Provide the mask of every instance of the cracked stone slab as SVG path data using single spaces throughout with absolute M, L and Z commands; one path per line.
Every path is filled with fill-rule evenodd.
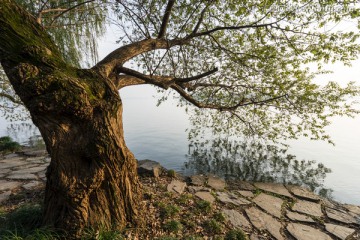
M 8 179 L 12 179 L 17 180 L 15 179 L 22 180 L 33 180 L 37 179 L 37 176 L 31 173 L 25 173 L 21 172 L 15 173 L 17 172 L 13 172 L 7 176 Z
M 252 191 L 240 190 L 236 192 L 240 193 L 239 194 L 245 197 L 252 198 L 255 196 Z
M 330 208 L 325 208 L 326 213 L 329 218 L 343 223 L 349 224 L 354 223 L 358 223 L 355 217 L 354 217 L 347 213 L 337 210 Z
M 206 180 L 205 176 L 201 175 L 194 175 L 190 177 L 191 184 L 197 186 L 203 186 L 205 184 L 205 180 Z
M 286 216 L 290 219 L 294 221 L 298 221 L 311 223 L 315 223 L 315 222 L 311 217 L 301 214 L 295 212 L 287 211 Z
M 295 223 L 289 223 L 287 227 L 287 229 L 291 235 L 297 239 L 298 240 L 332 240 L 332 238 L 328 235 L 324 233 L 319 230 L 309 226 L 301 224 Z
M 33 167 L 28 169 L 29 172 L 32 173 L 36 173 L 46 170 L 47 166 L 48 165 L 43 165 L 41 166 Z
M 313 216 L 318 217 L 322 217 L 323 215 L 321 209 L 321 205 L 317 203 L 301 200 L 297 200 L 292 209 L 294 211 L 295 211 Z
M 196 196 L 201 199 L 209 202 L 212 204 L 215 200 L 214 196 L 209 192 L 207 191 L 198 191 L 200 192 L 196 192 L 195 195 Z
M 7 192 L 0 193 L 0 203 L 4 202 L 5 201 L 10 197 L 11 193 L 11 191 L 5 191 Z
M 225 204 L 228 203 L 236 205 L 236 206 L 245 205 L 251 204 L 251 202 L 243 198 L 237 196 L 233 194 L 225 192 L 217 192 L 218 200 L 223 203 Z
M 40 181 L 31 181 L 31 182 L 24 184 L 22 187 L 27 190 L 30 190 L 42 184 L 41 183 Z
M 355 230 L 351 228 L 346 227 L 337 225 L 335 224 L 327 224 L 329 223 L 325 224 L 325 229 L 329 232 L 333 234 L 339 238 L 343 240 L 347 239 L 349 237 L 355 233 Z
M 266 183 L 258 182 L 253 184 L 260 189 L 266 191 L 274 193 L 280 195 L 288 197 L 293 198 L 293 197 L 287 189 L 281 184 L 271 183 Z
M 228 189 L 233 190 L 240 190 L 253 191 L 257 189 L 250 183 L 245 181 L 237 180 L 228 180 L 226 181 L 227 183 Z
M 253 199 L 254 204 L 255 203 L 261 208 L 270 214 L 278 218 L 282 217 L 281 216 L 281 209 L 283 202 L 283 200 L 277 197 L 272 196 L 262 193 Z
M 181 194 L 184 192 L 186 185 L 186 183 L 178 180 L 172 180 L 172 181 L 167 187 L 167 191 Z
M 283 240 L 286 239 L 282 236 L 281 231 L 282 224 L 277 220 L 273 217 L 261 211 L 254 207 L 252 207 L 245 210 L 247 215 L 254 226 L 256 228 L 260 230 L 267 230 L 272 236 L 278 240 Z
M 214 189 L 219 191 L 220 190 L 224 190 L 224 189 L 226 185 L 225 181 L 222 179 L 217 177 L 211 176 L 208 177 L 207 185 Z
M 20 160 L 18 160 L 3 162 L 0 164 L 2 169 L 12 168 L 26 165 L 26 162 L 22 160 L 18 159 Z
M 343 206 L 351 213 L 356 216 L 360 217 L 360 206 L 353 205 L 349 204 L 344 204 Z
M 299 186 L 293 185 L 288 185 L 287 188 L 291 193 L 300 198 L 303 198 L 309 200 L 318 202 L 319 200 L 320 202 L 320 197 L 314 193 L 305 188 Z
M 248 220 L 244 217 L 244 215 L 239 212 L 235 210 L 225 209 L 223 209 L 222 212 L 227 220 L 235 227 L 238 228 L 244 228 L 251 229 L 251 225 Z
M 11 159 L 20 157 L 19 154 L 15 153 L 11 153 L 4 156 L 5 159 L 10 159 L 11 157 Z
M 8 169 L 0 169 L 0 174 L 6 174 L 10 172 L 12 170 Z M 1 163 L 0 166 L 2 166 Z
M 0 191 L 2 191 L 14 189 L 18 187 L 22 184 L 21 182 L 13 181 L 0 180 Z
M 195 193 L 200 191 L 205 192 L 211 192 L 211 189 L 206 187 L 200 186 L 188 186 L 188 190 L 189 192 L 194 194 Z

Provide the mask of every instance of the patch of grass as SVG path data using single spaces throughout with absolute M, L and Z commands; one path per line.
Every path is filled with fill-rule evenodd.
M 170 232 L 176 233 L 182 230 L 183 229 L 183 225 L 179 222 L 175 220 L 171 220 L 167 222 L 163 225 L 163 229 Z
M 231 230 L 226 233 L 224 240 L 248 240 L 248 237 L 247 236 L 242 230 L 238 229 L 233 229 L 235 230 Z
M 188 204 L 189 202 L 193 197 L 193 195 L 191 194 L 181 194 L 179 198 L 175 201 L 179 204 L 183 204 L 181 205 Z
M 203 240 L 204 238 L 200 236 L 187 236 L 182 239 L 184 240 Z
M 158 240 L 177 240 L 179 239 L 174 237 L 168 236 L 163 236 L 155 239 Z
M 8 136 L 3 136 L 5 137 L 0 137 L 0 152 L 3 153 L 13 152 L 19 150 L 20 150 L 21 147 L 20 144 L 12 140 L 12 138 Z
M 215 213 L 214 212 L 213 218 L 217 221 L 223 223 L 225 222 L 225 217 L 223 213 L 219 212 Z
M 120 231 L 114 230 L 113 231 L 104 229 L 105 228 L 101 228 L 98 230 L 87 229 L 81 238 L 83 240 L 123 240 L 125 239 Z
M 168 205 L 164 203 L 159 203 L 160 216 L 163 218 L 169 217 L 173 217 L 180 212 L 180 208 L 176 205 Z
M 197 201 L 195 206 L 198 211 L 198 212 L 203 213 L 209 213 L 211 210 L 211 203 L 207 201 L 203 200 L 198 200 L 200 201 Z
M 208 220 L 204 222 L 203 226 L 205 231 L 211 234 L 220 234 L 222 232 L 223 228 L 223 227 L 220 223 L 213 219 L 209 220 Z
M 176 171 L 171 169 L 172 170 L 168 170 L 167 172 L 167 176 L 169 177 L 174 178 L 176 177 Z

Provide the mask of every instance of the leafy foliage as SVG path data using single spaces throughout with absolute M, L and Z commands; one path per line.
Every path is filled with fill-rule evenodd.
M 19 143 L 13 141 L 10 137 L 6 136 L 2 137 L 0 137 L 0 153 L 12 152 L 20 149 L 20 147 L 21 147 Z

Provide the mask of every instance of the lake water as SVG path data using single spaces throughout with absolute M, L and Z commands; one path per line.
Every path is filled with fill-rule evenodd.
M 189 150 L 189 144 L 185 130 L 190 127 L 188 117 L 183 109 L 176 106 L 176 102 L 170 100 L 157 107 L 156 106 L 157 100 L 153 96 L 157 94 L 155 89 L 149 86 L 141 86 L 139 87 L 130 87 L 121 91 L 121 95 L 124 105 L 124 126 L 126 143 L 133 152 L 137 159 L 150 159 L 158 161 L 166 168 L 179 171 L 183 171 L 184 167 L 184 162 L 188 160 L 186 156 Z M 332 169 L 332 173 L 328 174 L 324 181 L 324 186 L 333 190 L 333 198 L 342 202 L 360 205 L 360 149 L 359 145 L 360 141 L 360 116 L 354 119 L 344 118 L 338 118 L 334 119 L 333 123 L 327 130 L 337 145 L 335 147 L 324 142 L 315 141 L 311 141 L 304 139 L 289 142 L 291 146 L 289 153 L 296 155 L 297 159 L 315 160 Z M 0 136 L 9 134 L 7 128 L 9 124 L 6 120 L 0 118 Z M 35 133 L 29 131 L 26 136 L 22 135 L 17 136 L 20 141 Z

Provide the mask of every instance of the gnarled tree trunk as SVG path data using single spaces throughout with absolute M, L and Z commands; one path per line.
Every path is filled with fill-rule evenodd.
M 122 124 L 122 104 L 117 90 L 112 82 L 106 77 L 95 70 L 73 68 L 64 63 L 55 45 L 34 18 L 11 1 L 7 0 L 0 0 L 0 57 L 1 63 L 15 90 L 30 112 L 33 121 L 40 131 L 45 141 L 47 149 L 51 156 L 51 162 L 47 172 L 47 179 L 44 214 L 44 223 L 65 230 L 70 233 L 73 238 L 79 237 L 83 229 L 87 227 L 91 228 L 120 229 L 128 223 L 137 223 L 137 211 L 140 195 L 140 186 L 137 176 L 135 158 L 125 145 Z

